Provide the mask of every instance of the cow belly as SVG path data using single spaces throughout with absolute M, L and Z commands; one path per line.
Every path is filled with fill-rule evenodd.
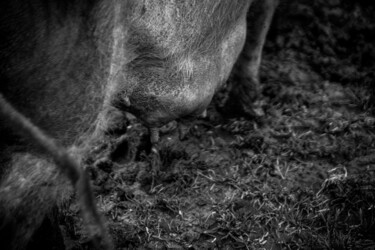
M 161 68 L 145 68 L 140 72 L 131 71 L 134 77 L 128 78 L 130 82 L 140 82 L 145 84 L 137 84 L 130 92 L 128 87 L 125 95 L 130 99 L 130 106 L 125 108 L 125 110 L 131 112 L 139 118 L 148 126 L 153 127 L 157 127 L 177 118 L 198 114 L 203 111 L 210 101 L 215 91 L 218 80 L 218 74 L 214 74 L 218 70 L 206 59 L 202 59 L 198 60 L 191 59 L 187 62 L 191 68 L 200 68 L 205 70 L 192 70 L 188 72 L 176 74 L 174 71 L 176 71 L 175 67 Z M 188 77 L 185 73 L 190 74 Z M 123 95 L 120 99 L 124 99 Z
M 175 119 L 188 116 L 194 116 L 203 112 L 210 102 L 216 90 L 227 80 L 240 52 L 241 52 L 246 36 L 246 23 L 245 18 L 241 18 L 238 23 L 221 41 L 217 41 L 217 47 L 209 53 L 205 54 L 193 51 L 189 53 L 181 52 L 180 55 L 174 56 L 170 59 L 159 63 L 154 59 L 151 66 L 147 63 L 137 67 L 137 63 L 133 62 L 127 70 L 127 87 L 120 99 L 130 99 L 130 105 L 121 108 L 132 113 L 142 120 L 148 127 L 157 127 Z

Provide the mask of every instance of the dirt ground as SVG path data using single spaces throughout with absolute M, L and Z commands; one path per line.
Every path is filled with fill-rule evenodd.
M 115 162 L 108 160 L 99 161 L 93 175 L 99 209 L 104 214 L 116 247 L 120 249 L 321 249 L 365 248 L 374 249 L 375 221 L 374 202 L 375 138 L 374 133 L 375 117 L 363 106 L 370 94 L 360 87 L 350 86 L 323 80 L 306 65 L 291 58 L 277 59 L 270 57 L 265 60 L 263 70 L 270 73 L 263 80 L 265 97 L 261 100 L 265 115 L 259 122 L 242 118 L 225 118 L 217 112 L 220 102 L 220 94 L 208 111 L 207 117 L 185 123 L 183 128 L 175 122 L 163 128 L 160 145 L 160 158 L 147 153 L 147 130 L 135 120 L 129 125 L 127 137 L 115 142 L 117 151 L 110 156 Z M 81 222 L 77 207 L 73 204 L 69 209 L 75 224 L 71 229 L 79 239 L 70 249 L 85 249 L 84 232 L 80 232 Z M 102 154 L 111 151 L 109 147 L 100 149 Z M 158 175 L 153 175 L 152 168 L 160 169 Z M 120 155 L 130 155 L 124 159 Z
M 96 162 L 95 168 L 91 169 L 99 210 L 103 213 L 117 249 L 375 249 L 375 119 L 371 101 L 371 88 L 368 88 L 369 77 L 367 68 L 353 68 L 348 61 L 342 61 L 337 54 L 327 57 L 323 50 L 312 49 L 314 45 L 297 45 L 306 47 L 302 56 L 296 45 L 286 45 L 291 33 L 282 37 L 273 36 L 266 48 L 261 75 L 263 95 L 257 104 L 265 114 L 258 119 L 249 119 L 222 113 L 221 109 L 226 96 L 225 90 L 219 93 L 209 108 L 207 117 L 193 120 L 170 124 L 162 129 L 159 156 L 148 153 L 147 141 L 148 131 L 133 118 L 125 136 L 93 151 L 93 158 L 88 163 Z M 66 234 L 65 244 L 68 249 L 89 249 L 79 212 L 78 206 L 74 203 L 66 207 L 64 221 L 61 227 Z M 356 79 L 348 77 L 350 68 Z M 153 169 L 159 169 L 158 173 L 153 174 Z M 328 59 L 325 65 L 318 63 Z M 299 42 L 304 44 L 306 36 Z M 335 61 L 326 58 L 339 58 Z M 110 158 L 104 158 L 110 152 Z

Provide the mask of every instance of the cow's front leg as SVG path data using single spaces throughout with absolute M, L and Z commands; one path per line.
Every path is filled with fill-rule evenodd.
M 247 18 L 247 30 L 246 41 L 242 52 L 240 55 L 234 68 L 234 84 L 231 88 L 229 99 L 229 105 L 231 109 L 235 109 L 239 113 L 252 117 L 257 117 L 262 116 L 262 109 L 255 104 L 261 93 L 261 87 L 259 81 L 259 71 L 264 43 L 276 8 L 278 4 L 278 0 L 256 0 L 251 6 Z

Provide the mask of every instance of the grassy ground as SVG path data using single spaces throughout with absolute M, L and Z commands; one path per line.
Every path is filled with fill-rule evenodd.
M 303 57 L 295 45 L 287 45 L 289 36 L 275 38 L 268 46 L 262 68 L 263 97 L 261 101 L 266 116 L 257 121 L 240 118 L 226 118 L 217 112 L 225 92 L 220 93 L 208 110 L 208 117 L 189 122 L 183 126 L 173 123 L 163 128 L 160 146 L 160 157 L 150 156 L 146 151 L 147 130 L 134 119 L 129 127 L 127 136 L 97 151 L 94 158 L 99 158 L 116 147 L 110 158 L 114 161 L 102 160 L 93 174 L 99 208 L 105 215 L 108 226 L 118 249 L 375 249 L 375 118 L 370 109 L 371 92 L 366 88 L 370 80 L 367 68 L 353 68 L 354 62 L 342 58 L 334 50 L 328 57 L 324 49 L 314 49 L 315 43 L 306 44 L 306 36 L 300 39 L 304 50 Z M 73 204 L 69 209 L 67 220 L 73 221 L 66 230 L 77 237 L 67 243 L 69 249 L 82 249 L 89 248 L 85 241 L 77 206 Z M 152 177 L 152 167 L 161 169 L 158 176 Z M 327 35 L 322 41 L 334 44 Z M 287 48 L 276 52 L 275 46 L 283 46 Z M 333 58 L 337 61 L 328 60 L 323 65 L 325 58 Z M 127 159 L 121 158 L 129 152 Z M 311 12 L 309 18 L 316 18 Z M 322 23 L 316 22 L 322 30 Z M 340 61 L 346 68 L 340 68 Z
M 131 150 L 125 146 L 119 147 L 123 152 L 130 151 L 131 159 L 114 159 L 118 162 L 103 161 L 95 173 L 96 192 L 100 210 L 104 213 L 117 248 L 122 249 L 332 249 L 375 249 L 375 185 L 374 181 L 375 159 L 375 117 L 362 107 L 370 95 L 363 88 L 324 81 L 307 66 L 294 60 L 290 54 L 284 53 L 284 60 L 279 57 L 266 57 L 263 68 L 264 97 L 262 101 L 266 115 L 262 121 L 255 122 L 241 118 L 225 119 L 215 111 L 215 104 L 210 107 L 207 118 L 191 121 L 183 130 L 174 123 L 163 129 L 160 146 L 160 158 L 148 156 L 142 137 L 147 137 L 147 132 L 138 122 L 131 123 L 127 137 Z M 73 212 L 72 218 L 76 220 L 75 234 L 84 237 L 84 233 L 78 231 L 80 222 Z M 152 165 L 160 168 L 159 176 L 152 178 Z M 86 248 L 84 243 L 79 247 L 75 244 L 75 249 Z M 106 147 L 102 152 L 111 151 Z

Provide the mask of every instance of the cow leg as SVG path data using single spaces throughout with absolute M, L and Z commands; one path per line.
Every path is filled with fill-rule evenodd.
M 251 6 L 247 18 L 248 22 L 246 41 L 242 52 L 239 57 L 234 69 L 235 85 L 232 87 L 229 98 L 229 105 L 240 113 L 255 117 L 262 116 L 262 111 L 256 108 L 253 103 L 254 103 L 261 93 L 261 87 L 259 81 L 259 71 L 264 43 L 276 8 L 278 4 L 278 0 L 256 0 Z

